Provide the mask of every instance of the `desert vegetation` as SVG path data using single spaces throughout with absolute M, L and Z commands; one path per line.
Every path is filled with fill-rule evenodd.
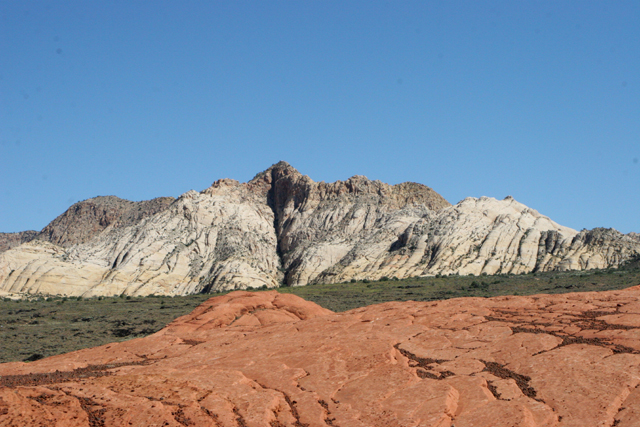
M 574 292 L 599 291 L 621 289 L 640 284 L 640 262 L 634 262 L 620 269 L 532 273 L 517 275 L 465 276 L 449 276 L 419 277 L 400 280 L 393 278 L 383 278 L 379 281 L 365 280 L 341 284 L 313 285 L 301 287 L 279 288 L 279 292 L 290 292 L 334 311 L 344 311 L 363 306 L 390 301 L 428 301 L 464 297 L 489 297 L 503 295 L 529 295 L 543 293 L 552 294 Z

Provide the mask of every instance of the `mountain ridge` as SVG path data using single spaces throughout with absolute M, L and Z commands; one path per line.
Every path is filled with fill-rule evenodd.
M 560 225 L 509 196 L 502 200 L 486 197 L 464 199 L 454 206 L 429 187 L 416 183 L 387 184 L 356 175 L 346 180 L 331 183 L 315 182 L 285 162 L 278 162 L 245 183 L 230 179 L 220 179 L 201 192 L 190 190 L 176 199 L 161 198 L 140 202 L 131 202 L 111 196 L 79 202 L 58 217 L 29 242 L 16 245 L 0 254 L 0 290 L 7 293 L 35 293 L 76 295 L 151 294 L 183 294 L 263 287 L 296 286 L 318 283 L 337 283 L 356 280 L 443 274 L 490 274 L 617 267 L 640 256 L 640 240 L 634 235 L 624 235 L 612 229 L 575 230 Z

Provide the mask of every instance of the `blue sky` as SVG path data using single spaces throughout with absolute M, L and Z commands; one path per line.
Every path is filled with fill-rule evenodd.
M 223 176 L 244 181 L 282 159 L 317 181 L 343 180 L 357 174 L 393 184 L 410 180 L 428 185 L 453 203 L 469 196 L 512 197 L 571 228 L 613 227 L 624 233 L 640 230 L 640 2 L 634 1 L 417 1 L 255 1 L 22 1 L 0 0 L 0 232 L 40 229 L 75 202 L 99 195 L 113 195 L 132 200 L 178 195 L 192 189 L 201 190 Z

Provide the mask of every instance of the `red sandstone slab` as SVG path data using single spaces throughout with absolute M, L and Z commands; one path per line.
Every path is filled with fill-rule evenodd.
M 55 426 L 128 426 L 133 425 L 266 427 L 299 426 L 382 426 L 494 427 L 499 426 L 598 426 L 637 427 L 640 410 L 640 328 L 635 327 L 640 313 L 640 286 L 623 291 L 526 297 L 472 298 L 423 303 L 413 302 L 382 304 L 336 314 L 299 298 L 274 292 L 237 292 L 213 298 L 152 336 L 57 356 L 30 363 L 0 364 L 0 426 L 50 425 Z

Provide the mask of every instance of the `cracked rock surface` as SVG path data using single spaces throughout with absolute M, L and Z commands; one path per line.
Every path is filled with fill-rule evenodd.
M 413 426 L 465 427 L 548 426 L 637 426 L 640 413 L 640 285 L 626 290 L 570 294 L 453 299 L 435 302 L 389 302 L 337 314 L 292 295 L 271 291 L 256 293 L 240 291 L 210 299 L 188 315 L 177 319 L 164 329 L 151 336 L 47 358 L 31 363 L 0 364 L 0 426 L 46 425 L 51 426 L 225 426 L 234 427 L 327 426 L 356 427 Z
M 624 235 L 612 229 L 574 230 L 561 225 L 509 197 L 501 200 L 486 197 L 465 199 L 453 206 L 432 189 L 418 183 L 387 184 L 358 175 L 335 183 L 315 182 L 286 163 L 280 161 L 245 184 L 229 179 L 218 180 L 202 192 L 190 191 L 176 199 L 162 198 L 144 202 L 131 202 L 108 196 L 77 203 L 38 233 L 14 233 L 0 236 L 0 272 L 0 293 L 83 296 L 114 295 L 180 295 L 225 290 L 347 282 L 351 280 L 373 280 L 443 274 L 516 274 L 534 271 L 569 270 L 617 267 L 640 256 L 640 241 L 635 234 Z

